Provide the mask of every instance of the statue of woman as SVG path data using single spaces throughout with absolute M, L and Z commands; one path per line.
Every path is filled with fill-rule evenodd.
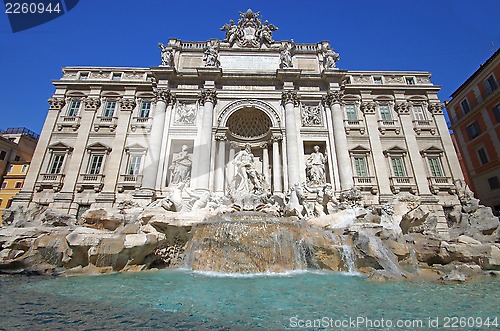
M 190 177 L 190 173 L 192 162 L 189 156 L 187 151 L 188 149 L 188 145 L 182 145 L 181 150 L 173 159 L 171 164 L 169 168 L 172 172 L 172 177 L 171 184 L 177 184 L 181 182 L 187 182 Z
M 316 186 L 325 184 L 325 167 L 326 159 L 324 155 L 320 151 L 320 147 L 316 145 L 314 148 L 314 152 L 310 155 L 306 161 L 307 174 L 308 184 L 311 185 Z

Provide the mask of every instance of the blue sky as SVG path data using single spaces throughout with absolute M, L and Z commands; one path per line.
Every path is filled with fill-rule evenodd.
M 160 64 L 159 40 L 165 43 L 172 37 L 188 41 L 204 41 L 210 38 L 224 39 L 224 33 L 218 29 L 231 19 L 237 20 L 239 12 L 251 8 L 280 29 L 274 33 L 274 40 L 293 40 L 300 43 L 313 43 L 327 39 L 341 57 L 337 67 L 348 70 L 420 70 L 433 72 L 432 83 L 443 86 L 439 96 L 442 101 L 448 99 L 451 93 L 500 47 L 500 0 L 422 0 L 414 1 L 398 0 L 342 1 L 325 0 L 307 1 L 256 0 L 252 1 L 232 0 L 188 1 L 148 0 L 139 1 L 123 0 L 81 0 L 75 8 L 61 17 L 43 25 L 12 34 L 4 8 L 0 13 L 0 61 L 2 65 L 0 77 L 0 128 L 23 126 L 40 133 L 48 108 L 47 100 L 54 91 L 51 81 L 61 77 L 61 68 L 65 66 L 125 66 L 150 67 Z

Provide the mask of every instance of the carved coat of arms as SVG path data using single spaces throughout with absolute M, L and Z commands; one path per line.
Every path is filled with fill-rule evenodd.
M 254 13 L 250 8 L 245 13 L 240 12 L 240 17 L 237 26 L 232 19 L 229 24 L 227 23 L 220 29 L 226 32 L 226 39 L 224 40 L 231 47 L 235 44 L 241 47 L 259 47 L 264 44 L 268 46 L 274 43 L 272 36 L 272 32 L 278 30 L 276 26 L 265 21 L 263 25 L 259 12 Z

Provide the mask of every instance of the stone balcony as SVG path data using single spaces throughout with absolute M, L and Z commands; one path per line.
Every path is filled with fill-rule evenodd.
M 373 194 L 377 194 L 378 192 L 377 184 L 376 180 L 374 176 L 353 176 L 354 182 L 354 186 L 362 191 L 369 191 Z
M 63 174 L 40 174 L 38 179 L 35 184 L 35 189 L 39 192 L 43 190 L 45 188 L 49 188 L 54 190 L 52 191 L 58 192 L 62 188 L 63 182 L 65 175 Z
M 130 126 L 132 131 L 136 131 L 138 129 L 136 128 L 144 129 L 148 132 L 150 132 L 153 118 L 151 117 L 133 117 L 132 121 Z
M 349 135 L 350 133 L 350 131 L 359 131 L 361 135 L 362 134 L 365 134 L 366 129 L 363 120 L 357 119 L 359 120 L 344 120 L 344 125 L 346 134 Z
M 80 127 L 81 117 L 79 116 L 60 116 L 57 122 L 56 126 L 58 131 L 62 131 L 64 127 L 68 127 L 75 131 Z
M 431 120 L 413 120 L 413 128 L 417 135 L 418 134 L 419 135 L 423 131 L 429 131 L 433 136 L 436 132 L 436 128 Z
M 415 194 L 417 191 L 417 187 L 413 178 L 414 177 L 402 176 L 392 176 L 394 177 L 389 177 L 391 189 L 394 194 L 398 194 L 402 191 L 411 192 L 409 193 Z
M 441 191 L 446 191 L 450 193 L 454 193 L 456 190 L 451 177 L 434 177 L 430 176 L 432 177 L 427 177 L 429 182 L 429 187 L 431 191 L 433 194 L 437 194 Z
M 120 178 L 117 184 L 117 189 L 120 193 L 127 189 L 135 190 L 140 188 L 142 184 L 142 175 L 137 175 L 123 174 L 125 175 L 120 175 Z
M 112 132 L 114 131 L 117 125 L 117 122 L 118 118 L 116 117 L 98 116 L 95 121 L 94 124 L 94 131 L 98 131 L 102 128 L 108 128 Z
M 383 135 L 388 131 L 393 131 L 397 134 L 400 134 L 401 128 L 399 124 L 399 121 L 395 119 L 391 120 L 378 120 L 378 128 L 381 134 Z
M 76 189 L 79 193 L 86 189 L 92 189 L 96 192 L 100 192 L 102 189 L 103 185 L 104 175 L 102 174 L 80 174 L 79 177 L 78 181 L 76 185 Z

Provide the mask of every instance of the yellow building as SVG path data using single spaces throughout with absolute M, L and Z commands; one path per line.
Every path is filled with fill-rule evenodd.
M 20 191 L 23 186 L 25 178 L 29 168 L 29 163 L 21 162 L 16 162 L 11 164 L 10 164 L 9 168 L 3 178 L 0 188 L 0 216 L 2 215 L 5 209 L 9 208 L 12 202 L 12 198 Z M 1 218 L 0 223 L 1 225 Z

